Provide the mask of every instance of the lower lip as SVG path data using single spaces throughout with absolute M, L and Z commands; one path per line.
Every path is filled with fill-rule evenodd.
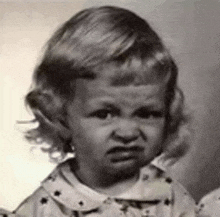
M 111 158 L 111 161 L 114 162 L 130 161 L 135 161 L 133 160 L 137 159 L 137 152 L 131 151 L 119 151 L 121 152 L 117 152 L 110 154 Z

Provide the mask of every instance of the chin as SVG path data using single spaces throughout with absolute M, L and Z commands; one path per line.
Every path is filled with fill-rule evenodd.
M 132 176 L 138 173 L 139 173 L 139 171 L 143 165 L 141 162 L 118 162 L 112 166 L 107 170 L 109 174 L 113 175 L 114 176 L 118 176 L 123 177 Z

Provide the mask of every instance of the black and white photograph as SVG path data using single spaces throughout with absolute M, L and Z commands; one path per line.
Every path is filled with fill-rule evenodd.
M 1 100 L 0 115 L 0 216 L 5 217 L 169 217 L 220 217 L 220 0 L 50 0 L 0 0 L 0 94 Z

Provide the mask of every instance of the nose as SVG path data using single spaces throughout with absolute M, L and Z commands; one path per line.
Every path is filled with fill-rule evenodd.
M 115 140 L 122 142 L 125 144 L 127 144 L 134 141 L 138 139 L 140 135 L 140 131 L 138 125 L 135 121 L 121 120 L 120 120 L 115 131 L 114 132 L 114 136 Z

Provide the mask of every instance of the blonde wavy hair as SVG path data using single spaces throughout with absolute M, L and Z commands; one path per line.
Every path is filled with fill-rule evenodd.
M 43 148 L 53 159 L 53 153 L 59 152 L 62 160 L 69 153 L 74 152 L 70 144 L 73 138 L 69 138 L 66 132 L 68 128 L 66 119 L 67 119 L 66 109 L 68 102 L 74 98 L 75 88 L 75 83 L 78 78 L 89 79 L 95 79 L 98 74 L 102 72 L 102 68 L 109 67 L 113 73 L 114 85 L 119 85 L 121 80 L 125 84 L 134 83 L 137 85 L 141 83 L 147 84 L 166 80 L 167 86 L 166 103 L 168 110 L 166 118 L 166 138 L 163 149 L 164 159 L 177 159 L 183 156 L 188 149 L 189 119 L 185 113 L 183 93 L 177 84 L 178 69 L 172 57 L 158 35 L 146 21 L 138 16 L 134 13 L 125 9 L 109 6 L 104 7 L 90 8 L 80 12 L 67 21 L 55 32 L 46 45 L 43 57 L 34 72 L 33 83 L 30 90 L 25 99 L 27 105 L 32 111 L 35 117 L 34 122 L 38 122 L 38 127 L 28 130 L 25 135 L 28 140 L 38 144 L 47 143 L 49 147 Z

